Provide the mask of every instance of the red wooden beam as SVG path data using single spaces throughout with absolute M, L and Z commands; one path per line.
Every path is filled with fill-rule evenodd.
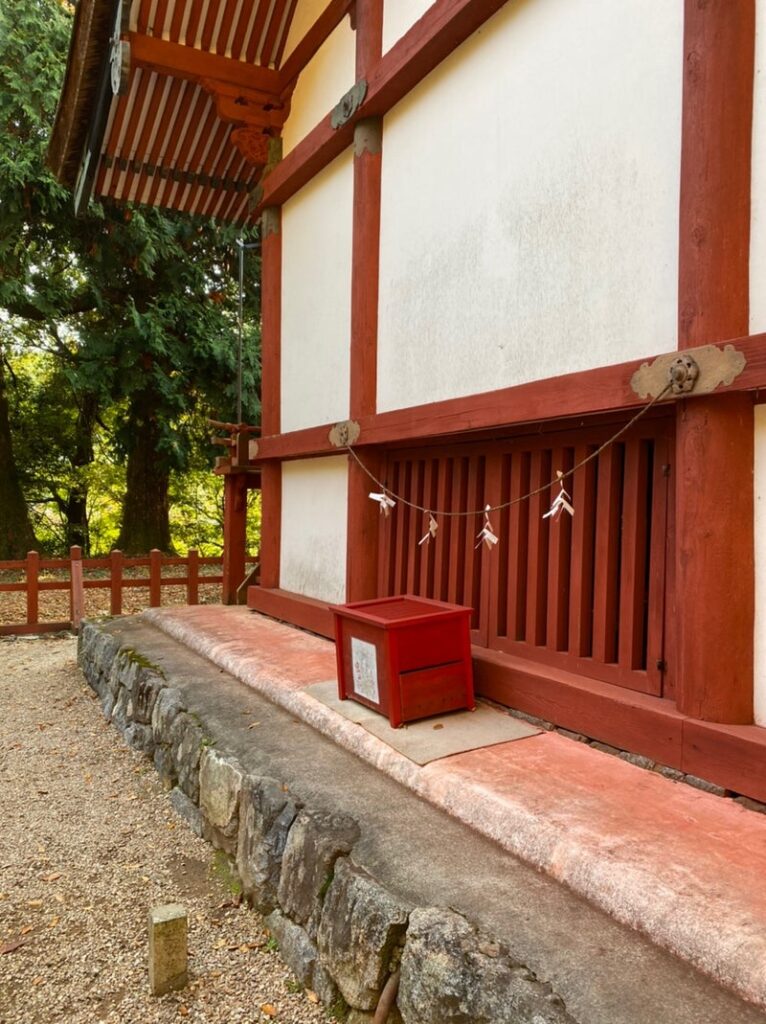
M 645 403 L 630 387 L 630 379 L 641 364 L 657 357 L 649 356 L 644 359 L 572 373 L 482 393 L 380 413 L 358 416 L 361 429 L 358 445 L 387 444 L 438 438 L 507 426 L 609 412 L 634 410 Z M 336 450 L 328 437 L 332 423 L 290 432 L 262 437 L 259 441 L 258 462 L 330 454 Z M 710 400 L 723 393 L 766 388 L 766 337 L 766 333 L 734 338 L 729 342 L 715 342 L 720 345 L 730 344 L 745 355 L 747 363 L 741 375 L 730 385 L 721 385 Z M 687 407 L 704 399 L 696 398 L 687 403 Z
M 351 144 L 355 121 L 372 116 L 383 116 L 478 28 L 503 6 L 507 0 L 437 0 L 426 12 L 386 54 L 369 74 L 366 97 L 353 120 L 336 131 L 331 126 L 328 114 L 264 180 L 262 206 L 281 205 Z
M 222 56 L 158 38 L 133 32 L 126 37 L 130 45 L 131 65 L 174 77 L 198 82 L 207 79 L 230 84 L 249 91 L 262 93 L 277 100 L 280 92 L 280 77 L 278 72 L 272 69 Z
M 377 354 L 382 142 L 382 119 L 376 118 L 357 123 L 354 134 L 353 230 L 352 249 L 350 369 L 350 415 L 352 419 L 375 415 L 377 388 Z M 347 538 L 346 601 L 371 599 L 377 596 L 379 543 L 379 509 L 369 501 L 370 480 L 354 459 L 349 459 Z M 356 78 L 367 77 L 380 60 L 382 48 L 383 0 L 357 0 L 355 11 L 356 21 Z M 370 468 L 378 476 L 382 466 L 382 459 L 373 457 Z
M 276 207 L 265 211 L 261 219 L 262 313 L 262 368 L 261 423 L 263 434 L 280 431 L 281 413 L 281 308 L 282 242 L 281 211 Z M 263 587 L 278 587 L 280 575 L 281 518 L 281 465 L 274 463 L 262 466 L 261 485 L 262 500 L 260 581 Z
M 678 404 L 677 416 L 676 487 L 676 524 L 677 646 L 676 698 L 680 710 L 696 718 L 727 723 L 752 723 L 754 587 L 753 552 L 753 408 L 751 395 L 711 396 Z M 749 330 L 749 264 L 752 120 L 755 41 L 755 2 L 748 0 L 733 5 L 723 0 L 685 0 L 684 69 L 679 252 L 679 348 L 688 348 Z M 747 372 L 736 383 L 742 388 Z

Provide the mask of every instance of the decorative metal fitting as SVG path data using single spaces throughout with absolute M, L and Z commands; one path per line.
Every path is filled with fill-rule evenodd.
M 677 395 L 692 392 L 699 376 L 700 371 L 698 363 L 688 354 L 683 354 L 675 359 L 670 365 L 668 373 L 672 393 Z
M 346 124 L 353 116 L 363 102 L 367 91 L 367 83 L 366 79 L 360 79 L 342 98 L 332 111 L 330 119 L 331 127 L 336 130 Z
M 328 438 L 331 444 L 338 448 L 345 448 L 355 443 L 360 434 L 360 426 L 358 422 L 352 420 L 348 420 L 337 423 L 329 430 Z

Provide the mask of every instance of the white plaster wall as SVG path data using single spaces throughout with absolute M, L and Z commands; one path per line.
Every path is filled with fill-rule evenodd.
M 290 114 L 282 130 L 283 151 L 285 155 L 313 129 L 334 107 L 355 82 L 355 34 L 350 26 L 350 18 L 344 17 L 300 75 L 292 99 Z M 295 14 L 288 39 L 286 54 L 297 44 L 325 7 L 327 0 L 301 0 Z
M 766 726 L 766 405 L 755 405 L 754 498 L 755 502 L 754 539 L 755 589 L 754 668 L 754 712 L 756 725 Z
M 378 408 L 384 410 L 473 393 L 669 350 L 676 347 L 683 3 L 664 0 L 521 0 L 507 5 L 438 68 L 384 120 L 378 387 Z
M 752 144 L 750 271 L 750 333 L 766 332 L 766 0 L 757 0 L 756 9 L 755 75 Z
M 383 15 L 383 53 L 387 52 L 409 29 L 426 11 L 432 4 L 433 0 L 384 0 Z
M 345 600 L 347 513 L 347 456 L 285 462 L 282 466 L 282 495 L 280 585 L 282 589 L 329 602 L 341 602 Z
M 352 236 L 353 164 L 350 152 L 338 158 L 284 205 L 282 221 L 281 428 L 286 431 L 347 419 L 349 412 L 350 333 L 350 292 Z

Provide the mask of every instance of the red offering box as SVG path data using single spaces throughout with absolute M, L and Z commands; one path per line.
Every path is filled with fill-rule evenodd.
M 330 606 L 334 615 L 340 699 L 353 699 L 386 715 L 392 727 L 399 728 L 403 723 L 455 710 L 475 708 L 471 654 L 470 631 L 471 608 L 408 595 Z

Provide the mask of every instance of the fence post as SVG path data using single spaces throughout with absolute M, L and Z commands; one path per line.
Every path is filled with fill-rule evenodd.
M 27 609 L 27 624 L 37 624 L 39 620 L 39 569 L 40 557 L 38 552 L 29 550 L 26 560 L 26 587 Z
M 222 604 L 235 604 L 237 599 L 237 590 L 245 575 L 247 512 L 247 477 L 243 474 L 231 474 L 224 477 L 224 540 L 223 565 Z
M 82 548 L 78 546 L 71 546 L 70 551 L 70 613 L 72 628 L 75 632 L 79 632 L 84 613 L 84 592 L 83 581 Z
M 187 605 L 197 605 L 199 602 L 199 555 L 197 549 L 189 549 L 187 559 Z
M 119 549 L 113 549 L 110 554 L 110 614 L 114 616 L 118 616 L 122 614 L 122 589 L 123 555 Z
M 149 556 L 150 560 L 150 607 L 159 607 L 161 604 L 161 585 L 162 555 L 161 551 L 157 549 L 152 549 Z

